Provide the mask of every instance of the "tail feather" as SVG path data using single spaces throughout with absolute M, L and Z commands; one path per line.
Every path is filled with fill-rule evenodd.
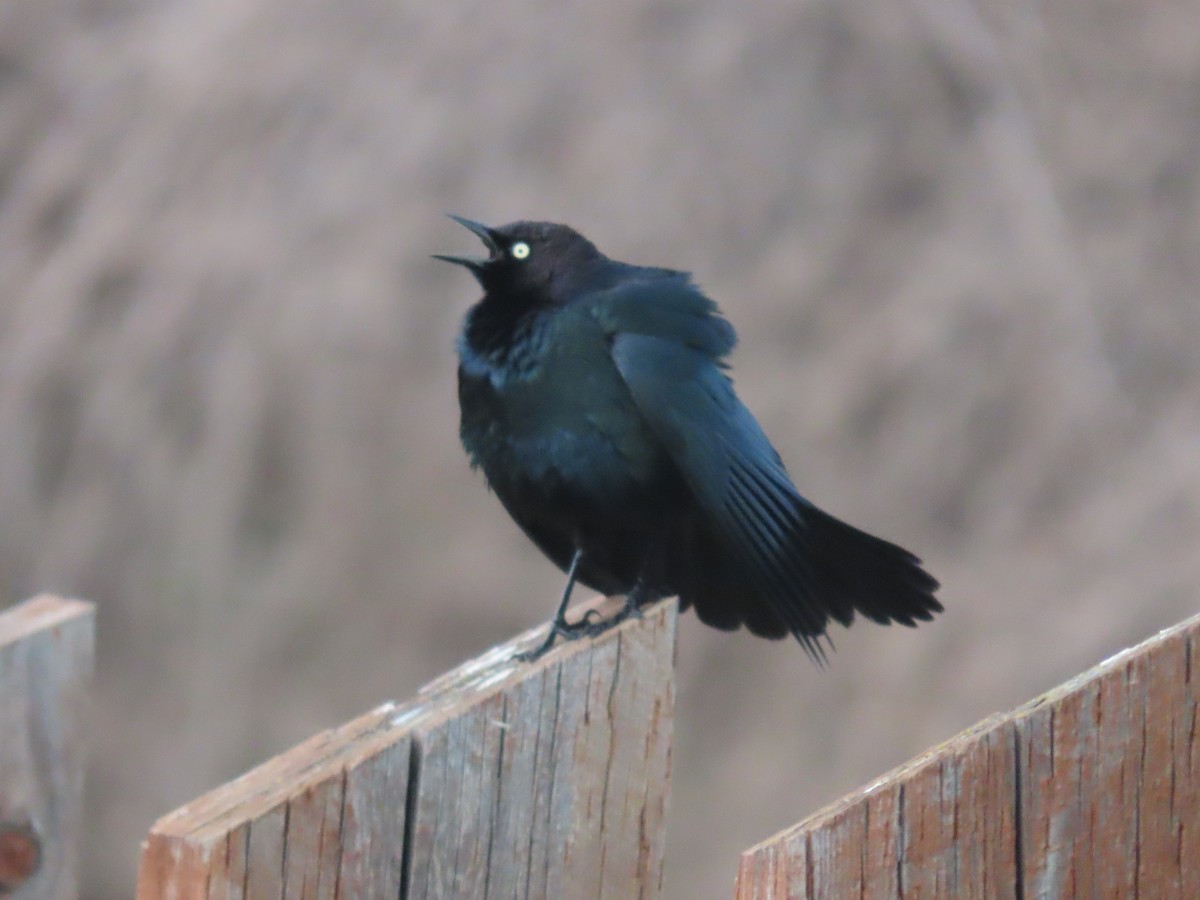
M 697 616 L 704 624 L 726 631 L 732 631 L 744 626 L 754 635 L 771 639 L 781 639 L 789 634 L 789 630 L 774 613 L 758 591 L 751 587 L 743 565 L 706 532 L 695 536 L 691 553 L 683 568 L 691 577 L 686 587 L 680 587 L 681 602 L 695 606 Z
M 853 527 L 808 504 L 802 512 L 804 524 L 797 550 L 807 558 L 814 593 L 826 606 L 830 615 L 842 625 L 850 626 L 856 612 L 872 621 L 883 624 L 895 622 L 912 627 L 919 621 L 928 621 L 944 609 L 934 595 L 939 586 L 938 581 L 922 568 L 921 560 L 905 549 Z
M 922 568 L 920 559 L 905 549 L 847 524 L 801 500 L 794 529 L 778 562 L 777 576 L 764 583 L 759 567 L 748 568 L 741 554 L 731 552 L 721 541 L 706 534 L 697 535 L 687 570 L 691 575 L 679 592 L 684 603 L 694 605 L 699 618 L 706 624 L 726 631 L 744 626 L 754 635 L 775 639 L 792 634 L 820 660 L 825 653 L 817 639 L 825 634 L 829 618 L 849 627 L 857 614 L 882 625 L 894 622 L 912 627 L 944 609 L 934 595 L 940 583 Z M 779 589 L 790 584 L 789 592 Z

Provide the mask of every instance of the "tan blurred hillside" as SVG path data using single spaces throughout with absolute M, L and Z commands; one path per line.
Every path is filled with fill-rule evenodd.
M 667 880 L 669 897 L 728 897 L 739 850 L 986 714 L 1020 701 L 1200 607 L 1200 9 L 1195 2 L 903 2 L 495 4 L 232 0 L 41 0 L 0 5 L 0 603 L 50 589 L 99 601 L 98 697 L 89 792 L 88 898 L 129 896 L 140 839 L 155 816 L 314 732 L 412 690 L 450 665 L 548 617 L 562 583 L 487 493 L 458 448 L 452 337 L 476 290 L 465 275 L 427 257 L 472 246 L 443 211 L 494 222 L 530 217 L 569 221 L 616 258 L 691 269 L 741 331 L 734 376 L 804 491 L 832 511 L 919 551 L 944 583 L 945 616 L 919 631 L 861 626 L 839 634 L 832 669 L 818 672 L 797 647 L 720 634 L 684 621 Z

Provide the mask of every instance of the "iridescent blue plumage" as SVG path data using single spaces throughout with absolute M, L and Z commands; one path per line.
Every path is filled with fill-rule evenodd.
M 459 219 L 486 243 L 489 258 L 439 257 L 471 268 L 486 294 L 468 313 L 458 342 L 461 437 L 466 450 L 515 521 L 550 559 L 571 575 L 545 650 L 556 635 L 595 631 L 596 625 L 568 626 L 562 616 L 574 579 L 609 594 L 628 594 L 627 613 L 651 599 L 676 594 L 708 624 L 727 630 L 745 625 L 753 634 L 776 639 L 791 633 L 819 661 L 829 618 L 849 626 L 856 611 L 874 621 L 913 625 L 942 609 L 934 595 L 937 583 L 906 550 L 841 523 L 800 496 L 766 435 L 735 393 L 724 362 L 736 341 L 735 331 L 684 272 L 616 263 L 565 225 L 520 222 L 494 229 Z

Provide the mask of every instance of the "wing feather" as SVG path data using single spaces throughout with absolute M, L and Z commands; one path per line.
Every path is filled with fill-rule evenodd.
M 752 415 L 739 401 L 727 376 L 704 350 L 658 336 L 625 333 L 614 336 L 612 357 L 643 417 L 671 455 L 712 530 L 732 548 L 745 573 L 776 618 L 818 658 L 824 654 L 814 637 L 823 633 L 829 615 L 812 594 L 802 558 L 796 551 L 803 527 L 799 498 L 778 456 Z
M 849 626 L 857 610 L 874 621 L 915 624 L 943 608 L 933 595 L 938 585 L 910 552 L 845 524 L 812 505 L 796 491 L 779 456 L 749 410 L 738 399 L 721 361 L 735 343 L 734 332 L 710 301 L 683 277 L 622 286 L 590 298 L 610 338 L 613 361 L 642 417 L 674 461 L 704 517 L 706 530 L 732 558 L 722 563 L 721 578 L 744 580 L 766 607 L 739 611 L 740 618 L 769 636 L 779 633 L 763 616 L 769 612 L 820 662 L 826 654 L 820 641 L 830 617 Z M 712 619 L 727 624 L 728 611 L 713 611 Z

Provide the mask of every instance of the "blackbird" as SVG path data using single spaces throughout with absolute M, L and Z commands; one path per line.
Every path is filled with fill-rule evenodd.
M 485 292 L 466 316 L 457 344 L 461 443 L 510 515 L 544 554 L 568 575 L 547 639 L 524 658 L 537 659 L 557 639 L 596 634 L 660 598 L 674 595 L 709 626 L 777 639 L 792 634 L 816 661 L 825 662 L 830 619 L 849 627 L 857 612 L 871 621 L 913 626 L 943 609 L 934 595 L 939 585 L 911 552 L 840 521 L 800 496 L 764 431 L 735 394 L 725 361 L 736 341 L 735 331 L 685 271 L 615 262 L 573 229 L 556 223 L 521 221 L 494 228 L 452 215 L 483 241 L 487 257 L 436 256 L 469 269 Z M 564 615 L 576 581 L 606 594 L 625 594 L 623 610 L 604 621 L 592 614 L 570 624 Z

